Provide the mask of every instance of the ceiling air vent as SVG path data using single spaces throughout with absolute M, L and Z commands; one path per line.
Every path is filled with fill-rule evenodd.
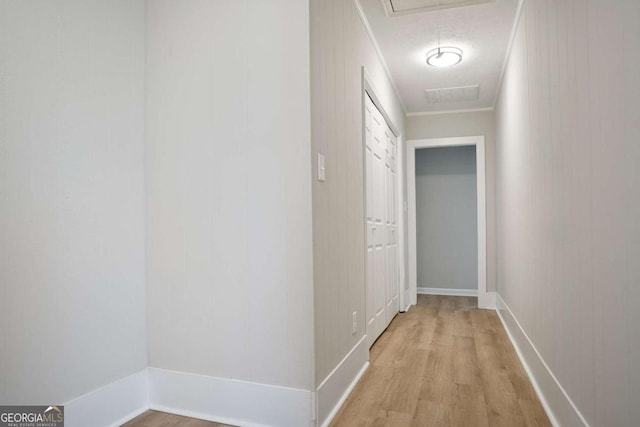
M 444 88 L 428 90 L 424 90 L 426 98 L 428 104 L 463 102 L 474 101 L 479 99 L 479 85 L 474 85 L 472 86 L 468 86 Z
M 439 9 L 445 9 L 469 6 L 487 3 L 494 3 L 496 0 L 440 0 L 440 2 L 437 0 L 383 0 L 386 13 L 389 16 L 394 16 L 418 13 L 430 12 L 438 10 L 438 3 L 440 3 Z

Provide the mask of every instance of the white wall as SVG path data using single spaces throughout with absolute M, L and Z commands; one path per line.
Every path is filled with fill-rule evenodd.
M 145 368 L 147 361 L 145 313 L 144 231 L 145 227 L 144 178 L 144 2 L 125 0 L 102 1 L 1 1 L 0 6 L 0 223 L 0 336 L 0 404 L 30 404 L 61 403 Z
M 316 385 L 320 385 L 364 336 L 365 300 L 365 255 L 363 173 L 362 105 L 363 101 L 361 67 L 365 66 L 383 107 L 390 116 L 394 125 L 402 132 L 404 128 L 404 112 L 357 10 L 357 4 L 352 0 L 311 0 L 311 25 L 312 151 L 311 164 L 315 165 L 317 152 L 326 155 L 326 182 L 313 181 L 314 288 L 315 317 Z M 356 334 L 352 334 L 352 311 L 357 313 L 360 323 Z M 353 364 L 360 367 L 366 360 Z M 366 351 L 357 353 L 366 355 Z
M 148 306 L 150 366 L 159 368 L 310 390 L 313 386 L 313 311 L 309 83 L 309 19 L 307 2 L 249 0 L 225 2 L 198 0 L 181 1 L 161 0 L 148 2 L 147 29 L 147 60 L 148 264 Z
M 475 145 L 463 147 L 445 147 L 417 149 L 415 155 L 416 227 L 417 287 L 422 288 L 465 289 L 478 290 L 477 211 L 476 158 Z
M 496 187 L 495 162 L 496 155 L 495 130 L 495 113 L 491 111 L 477 111 L 471 112 L 418 115 L 406 116 L 406 140 L 419 139 L 456 137 L 484 135 L 485 139 L 486 206 L 487 230 L 487 291 L 496 291 L 496 217 L 495 213 Z
M 497 110 L 498 124 L 498 292 L 564 390 L 590 426 L 636 425 L 640 417 L 638 398 L 640 391 L 640 309 L 640 221 L 640 143 L 640 94 L 639 3 L 634 1 L 565 0 L 557 1 L 526 1 L 501 91 Z M 550 393 L 550 403 L 562 425 L 580 425 L 577 414 L 562 411 L 562 400 Z

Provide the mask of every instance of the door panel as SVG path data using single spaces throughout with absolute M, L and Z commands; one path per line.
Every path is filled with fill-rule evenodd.
M 385 244 L 387 248 L 387 270 L 386 304 L 387 326 L 399 310 L 398 297 L 398 268 L 397 237 L 396 210 L 396 165 L 395 161 L 396 157 L 396 148 L 395 137 L 387 125 L 385 131 L 387 150 L 386 168 L 387 176 L 387 189 L 386 196 L 387 214 L 386 223 L 387 229 L 385 234 L 386 238 Z
M 396 186 L 397 182 L 395 161 L 397 153 L 395 137 L 379 111 L 367 95 L 365 102 L 365 168 L 367 243 L 366 312 L 367 336 L 370 347 L 398 312 L 398 259 L 396 221 L 397 212 L 396 201 Z

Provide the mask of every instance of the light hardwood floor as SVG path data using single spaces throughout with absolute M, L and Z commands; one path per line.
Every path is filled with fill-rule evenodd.
M 347 426 L 550 426 L 549 421 L 527 377 L 495 311 L 477 309 L 477 299 L 466 297 L 447 297 L 418 295 L 418 305 L 397 316 L 370 350 L 370 366 L 352 392 L 332 423 L 332 427 Z
M 397 316 L 370 350 L 370 366 L 331 424 L 332 427 L 371 426 L 454 426 L 458 427 L 483 426 L 550 426 L 549 421 L 494 310 L 477 310 L 477 298 L 418 295 L 418 304 L 407 312 Z M 149 410 L 123 426 L 128 427 L 215 427 L 224 425 Z
M 166 413 L 152 410 L 149 410 L 123 425 L 122 427 L 231 427 L 224 424 L 218 423 Z

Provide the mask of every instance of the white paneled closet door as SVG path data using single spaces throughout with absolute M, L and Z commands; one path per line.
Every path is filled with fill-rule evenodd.
M 385 136 L 386 156 L 385 166 L 386 176 L 386 196 L 385 203 L 386 209 L 385 234 L 386 262 L 387 270 L 385 299 L 386 321 L 385 328 L 399 311 L 398 287 L 399 283 L 398 241 L 397 206 L 396 202 L 397 198 L 397 180 L 396 157 L 397 153 L 396 138 L 386 123 L 384 132 Z
M 388 325 L 399 309 L 398 286 L 397 210 L 395 201 L 397 180 L 396 171 L 396 158 L 397 150 L 395 137 L 380 112 L 367 95 L 365 102 L 366 211 L 367 238 L 366 311 L 366 322 L 368 343 L 370 347 Z

